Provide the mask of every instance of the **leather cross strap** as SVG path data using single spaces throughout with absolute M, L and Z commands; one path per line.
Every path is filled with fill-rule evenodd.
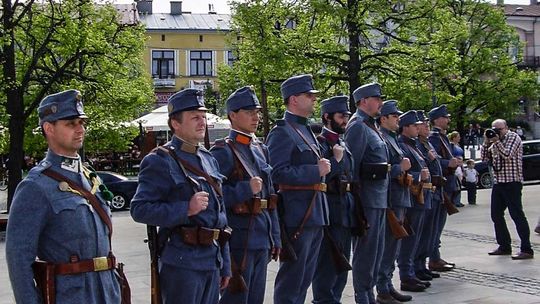
M 316 155 L 318 159 L 320 159 L 322 158 L 319 151 L 313 148 L 313 147 L 309 142 L 305 136 L 293 125 L 288 121 L 286 121 L 291 127 L 301 138 L 309 147 L 312 152 Z M 315 144 L 317 143 L 316 141 Z
M 253 168 L 248 165 L 243 157 L 236 147 L 233 141 L 229 138 L 228 137 L 225 141 L 229 146 L 233 152 L 236 157 L 239 161 L 245 170 L 252 179 L 254 177 L 258 175 L 254 172 Z
M 73 189 L 77 191 L 85 198 L 86 198 L 91 205 L 98 214 L 101 219 L 106 225 L 108 228 L 108 233 L 110 248 L 112 252 L 112 244 L 111 240 L 113 228 L 112 222 L 110 218 L 101 205 L 96 196 L 89 191 L 85 189 L 63 175 L 50 169 L 44 169 L 43 174 L 57 181 L 61 182 L 65 182 Z

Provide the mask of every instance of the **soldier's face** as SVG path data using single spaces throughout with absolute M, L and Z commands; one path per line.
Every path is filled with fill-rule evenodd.
M 194 110 L 190 111 L 186 111 L 182 112 L 182 117 L 181 122 L 173 119 L 171 123 L 175 131 L 175 135 L 184 140 L 192 144 L 197 144 L 204 140 L 206 128 L 206 112 L 198 110 Z
M 260 118 L 260 109 L 255 109 L 247 110 L 241 109 L 237 112 L 230 112 L 229 116 L 231 120 L 232 127 L 237 130 L 248 134 L 255 133 L 258 127 L 259 122 Z
M 86 119 L 75 118 L 74 119 L 64 120 L 59 120 L 53 123 L 47 122 L 43 124 L 43 129 L 46 135 L 49 146 L 51 150 L 60 155 L 71 156 L 76 156 L 78 151 L 83 145 L 85 130 Z
M 399 129 L 399 115 L 394 114 L 390 114 L 390 115 L 381 117 L 381 126 L 387 129 L 395 132 L 396 131 Z
M 423 123 L 418 125 L 418 132 L 419 136 L 427 138 L 429 135 L 430 129 L 429 131 L 429 126 L 427 122 L 423 122 Z
M 409 124 L 411 125 L 404 126 L 403 129 L 402 134 L 410 138 L 416 138 L 418 135 L 419 134 L 418 127 L 416 124 Z
M 374 117 L 380 115 L 380 111 L 382 107 L 383 101 L 381 97 L 375 97 L 369 97 L 364 100 L 365 108 L 363 109 L 366 113 L 372 117 Z
M 294 113 L 305 117 L 311 116 L 314 111 L 314 107 L 316 102 L 317 96 L 316 94 L 310 93 L 301 93 L 301 94 L 293 96 L 293 102 L 297 112 L 299 113 Z
M 450 120 L 450 118 L 448 117 L 439 117 L 433 121 L 435 125 L 436 126 L 443 130 L 447 130 L 449 126 Z
M 350 117 L 350 115 L 345 113 L 338 113 L 336 112 L 331 119 L 328 116 L 328 114 L 325 114 L 329 120 L 330 121 L 329 126 L 331 130 L 339 134 L 344 134 L 345 132 L 346 126 Z

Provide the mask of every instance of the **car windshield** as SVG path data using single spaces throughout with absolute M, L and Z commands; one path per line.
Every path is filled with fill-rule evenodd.
M 110 172 L 97 172 L 98 175 L 104 183 L 111 182 L 121 181 L 128 180 L 128 178 L 122 175 L 116 173 Z

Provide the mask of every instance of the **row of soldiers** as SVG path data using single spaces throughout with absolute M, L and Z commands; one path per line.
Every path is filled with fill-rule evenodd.
M 152 287 L 153 303 L 264 303 L 268 261 L 281 260 L 274 287 L 274 303 L 304 303 L 308 287 L 312 285 L 314 303 L 339 303 L 351 266 L 356 303 L 394 303 L 411 300 L 411 296 L 398 292 L 391 283 L 397 259 L 402 290 L 417 292 L 430 287 L 428 280 L 455 267 L 440 257 L 440 237 L 446 218 L 444 193 L 454 191 L 453 169 L 459 165 L 451 153 L 445 133 L 450 119 L 445 105 L 429 111 L 429 120 L 434 126 L 430 133 L 428 120 L 421 111 L 400 112 L 395 101 L 383 101 L 380 84 L 372 83 L 360 87 L 352 93 L 358 110 L 353 114 L 348 109 L 348 96 L 336 96 L 323 101 L 320 107 L 324 130 L 316 137 L 308 124 L 308 118 L 313 114 L 318 92 L 313 86 L 311 75 L 297 75 L 282 82 L 281 92 L 287 111 L 268 135 L 265 145 L 254 136 L 258 126 L 261 106 L 252 88 L 244 87 L 234 92 L 225 102 L 232 129 L 228 137 L 217 141 L 210 151 L 201 146 L 206 130 L 206 108 L 200 90 L 186 89 L 172 95 L 168 102 L 169 125 L 174 134 L 170 142 L 155 149 L 142 160 L 138 188 L 131 204 L 131 215 L 135 221 L 160 228 L 156 239 L 158 275 Z M 49 145 L 47 157 L 17 189 L 8 226 L 6 245 L 8 269 L 17 302 L 46 303 L 51 291 L 39 293 L 33 286 L 32 267 L 36 270 L 36 257 L 45 262 L 55 279 L 52 292 L 58 303 L 121 303 L 126 303 L 125 280 L 117 280 L 117 264 L 111 248 L 110 212 L 105 203 L 110 195 L 93 173 L 81 163 L 77 150 L 83 145 L 85 117 L 77 90 L 71 90 L 44 98 L 38 110 L 40 123 Z M 401 235 L 395 230 L 409 228 Z M 351 246 L 353 254 L 349 265 Z

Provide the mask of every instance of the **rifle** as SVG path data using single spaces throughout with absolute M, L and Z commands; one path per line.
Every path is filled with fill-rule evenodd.
M 447 193 L 443 191 L 443 204 L 447 211 L 448 215 L 452 215 L 459 212 L 459 211 L 455 205 L 452 202 L 450 198 Z
M 151 304 L 161 304 L 161 292 L 160 287 L 158 265 L 159 251 L 159 247 L 158 235 L 156 226 L 147 225 L 147 233 L 149 239 L 145 240 L 148 244 L 150 255 L 151 262 L 150 266 L 151 278 Z
M 413 182 L 410 186 L 409 188 L 411 192 L 411 193 L 419 204 L 423 205 L 424 203 L 423 182 Z
M 355 204 L 355 209 L 354 214 L 356 218 L 357 222 L 357 227 L 352 228 L 352 234 L 355 236 L 362 237 L 366 235 L 369 228 L 370 227 L 366 217 L 364 211 L 361 201 L 360 194 L 360 186 L 359 182 L 354 182 L 352 185 L 352 193 L 354 198 Z
M 240 268 L 236 262 L 235 263 L 234 258 L 231 254 L 231 263 L 232 277 L 231 277 L 227 288 L 230 293 L 233 294 L 238 294 L 244 292 L 248 290 L 247 285 L 242 275 L 243 269 L 240 269 Z
M 398 240 L 409 236 L 409 234 L 397 217 L 393 209 L 388 208 L 386 209 L 387 219 L 388 223 L 392 234 L 394 238 Z
M 345 255 L 339 248 L 336 243 L 334 239 L 331 235 L 327 227 L 324 227 L 324 238 L 328 243 L 333 262 L 336 269 L 337 273 L 341 273 L 345 271 L 349 271 L 353 269 L 349 262 Z

